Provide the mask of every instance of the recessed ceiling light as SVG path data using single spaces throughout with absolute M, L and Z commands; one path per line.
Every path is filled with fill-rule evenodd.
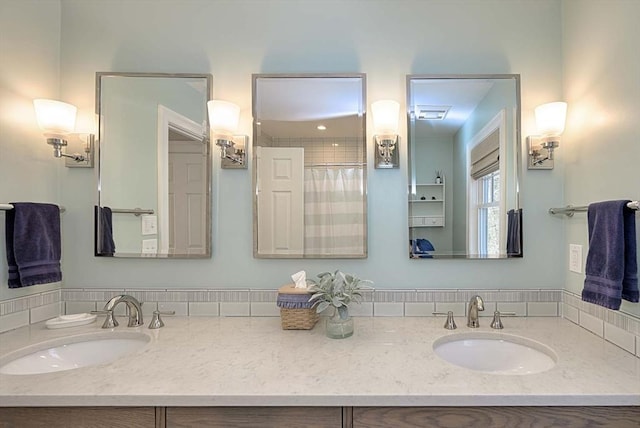
M 339 143 L 332 143 L 331 145 L 334 147 L 338 147 L 339 145 Z
M 317 129 L 323 131 L 327 129 L 325 125 L 319 125 L 318 124 Z
M 262 122 L 258 121 L 257 120 L 256 125 L 261 125 L 261 123 Z

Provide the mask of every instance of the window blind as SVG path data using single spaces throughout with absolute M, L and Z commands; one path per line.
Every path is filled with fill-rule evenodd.
M 476 179 L 499 170 L 499 130 L 497 129 L 474 147 L 471 151 L 471 167 L 470 174 L 472 178 Z

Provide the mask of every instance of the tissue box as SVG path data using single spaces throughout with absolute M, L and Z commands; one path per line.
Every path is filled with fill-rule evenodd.
M 277 305 L 280 309 L 282 330 L 309 330 L 314 327 L 319 318 L 313 303 L 308 301 L 312 294 L 306 289 L 295 288 L 295 284 L 288 284 L 279 288 L 277 300 Z

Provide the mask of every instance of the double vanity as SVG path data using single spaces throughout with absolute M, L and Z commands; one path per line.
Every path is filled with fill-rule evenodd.
M 562 318 L 506 318 L 503 331 L 489 328 L 491 318 L 479 318 L 480 327 L 472 329 L 463 324 L 453 331 L 443 328 L 443 318 L 432 317 L 398 318 L 364 317 L 355 319 L 355 334 L 349 339 L 335 340 L 325 337 L 322 321 L 311 331 L 282 330 L 277 317 L 169 317 L 164 328 L 133 327 L 101 328 L 103 318 L 92 324 L 65 329 L 48 330 L 42 323 L 0 334 L 0 421 L 13 421 L 17 427 L 21 421 L 51 420 L 58 411 L 62 417 L 110 419 L 109 411 L 126 419 L 123 426 L 478 426 L 470 423 L 505 421 L 575 421 L 577 427 L 600 420 L 616 427 L 636 427 L 640 418 L 640 359 Z M 44 373 L 10 374 L 12 362 L 43 349 L 56 349 L 49 354 L 67 352 L 83 361 L 78 368 Z M 545 365 L 517 371 L 531 353 L 542 355 Z M 461 367 L 470 362 L 484 362 L 495 366 Z

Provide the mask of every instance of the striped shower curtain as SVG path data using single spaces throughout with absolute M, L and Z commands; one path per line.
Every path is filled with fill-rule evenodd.
M 305 254 L 329 255 L 351 255 L 364 253 L 365 231 L 364 181 L 362 168 L 305 168 L 304 189 L 304 219 L 305 225 L 304 250 Z

